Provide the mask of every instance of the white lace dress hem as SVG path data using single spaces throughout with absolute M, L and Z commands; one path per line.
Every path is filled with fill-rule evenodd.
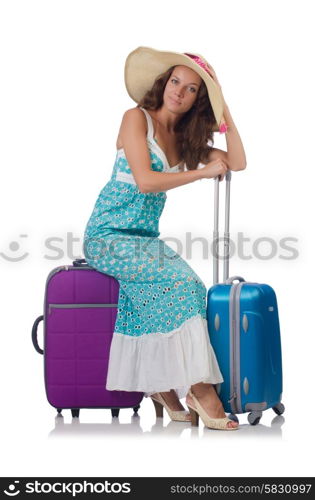
M 156 392 L 166 392 L 174 389 L 177 393 L 179 398 L 185 397 L 191 385 L 200 382 L 215 384 L 222 383 L 223 378 L 218 365 L 215 354 L 209 340 L 207 320 L 199 314 L 187 320 L 177 329 L 167 333 L 153 333 L 136 337 L 115 332 L 112 340 L 106 386 L 106 390 L 115 390 L 144 392 L 146 397 Z

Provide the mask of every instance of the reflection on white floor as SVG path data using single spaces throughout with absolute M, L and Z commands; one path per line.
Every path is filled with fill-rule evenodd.
M 61 413 L 55 417 L 55 425 L 48 435 L 49 438 L 70 437 L 94 438 L 111 437 L 120 438 L 125 436 L 136 437 L 140 436 L 164 438 L 205 439 L 235 440 L 236 439 L 257 438 L 266 439 L 264 438 L 282 439 L 282 432 L 281 428 L 285 421 L 284 416 L 275 416 L 269 425 L 264 424 L 264 415 L 258 425 L 254 426 L 240 420 L 240 426 L 238 430 L 230 432 L 212 430 L 205 428 L 202 423 L 197 427 L 191 426 L 190 422 L 179 422 L 169 421 L 168 417 L 160 418 L 155 418 L 155 422 L 148 430 L 147 425 L 142 425 L 142 417 L 133 413 L 128 422 L 128 418 L 112 417 L 110 421 L 102 423 L 87 423 L 79 420 L 81 418 L 72 418 L 69 410 L 63 410 L 67 415 L 66 422 L 64 417 Z
M 172 422 L 165 411 L 163 418 L 156 418 L 152 401 L 143 399 L 137 416 L 131 408 L 121 409 L 118 417 L 112 417 L 110 409 L 81 409 L 78 417 L 73 418 L 70 409 L 63 409 L 59 416 L 57 410 L 45 401 L 24 414 L 21 426 L 21 417 L 16 414 L 10 414 L 10 424 L 14 430 L 15 441 L 21 444 L 18 450 L 12 443 L 12 433 L 3 433 L 2 444 L 6 452 L 3 475 L 22 475 L 31 476 L 35 475 L 74 476 L 139 476 L 203 476 L 256 475 L 259 469 L 259 475 L 295 475 L 297 464 L 303 473 L 310 476 L 311 462 L 302 461 L 304 444 L 309 441 L 310 435 L 305 428 L 295 425 L 300 409 L 288 402 L 284 416 L 276 416 L 272 409 L 265 411 L 258 425 L 252 427 L 247 421 L 247 414 L 239 415 L 240 426 L 238 430 L 230 432 L 207 429 L 199 419 L 199 427 L 193 427 L 190 422 Z M 30 450 L 35 458 L 30 460 Z M 256 460 L 247 460 L 254 455 Z M 140 462 L 133 457 L 141 457 Z

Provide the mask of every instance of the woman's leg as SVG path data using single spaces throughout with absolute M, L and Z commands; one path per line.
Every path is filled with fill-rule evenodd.
M 171 410 L 176 411 L 182 411 L 186 410 L 181 403 L 175 391 L 176 390 L 172 390 L 168 392 L 160 392 L 160 393 L 167 404 Z M 153 397 L 156 394 L 152 394 Z
M 224 418 L 226 415 L 223 408 L 222 404 L 219 398 L 213 385 L 205 383 L 199 383 L 192 385 L 191 390 L 194 395 L 198 400 L 200 404 L 211 418 Z M 188 405 L 194 406 L 194 404 L 191 397 L 187 393 L 186 400 Z M 237 422 L 232 421 L 228 423 L 228 427 L 236 427 L 238 426 Z

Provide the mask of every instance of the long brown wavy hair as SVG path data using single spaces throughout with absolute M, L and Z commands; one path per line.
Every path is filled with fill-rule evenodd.
M 180 154 L 181 159 L 185 162 L 188 170 L 193 170 L 197 168 L 199 162 L 206 163 L 212 147 L 207 144 L 209 140 L 213 145 L 213 125 L 215 125 L 216 121 L 205 84 L 202 80 L 197 97 L 192 107 L 183 116 L 176 125 L 174 130 L 177 135 L 177 144 Z M 162 107 L 164 90 L 167 82 L 176 66 L 172 66 L 166 71 L 157 77 L 151 89 L 147 91 L 145 95 L 137 105 L 137 107 L 142 107 L 149 110 L 156 110 Z

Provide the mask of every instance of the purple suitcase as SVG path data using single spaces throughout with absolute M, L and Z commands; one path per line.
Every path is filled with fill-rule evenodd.
M 80 408 L 110 408 L 113 416 L 118 416 L 120 408 L 132 408 L 137 413 L 143 396 L 143 392 L 110 391 L 105 390 L 110 347 L 116 320 L 119 291 L 119 282 L 113 277 L 102 273 L 87 265 L 84 259 L 78 259 L 71 265 L 57 267 L 48 275 L 45 289 L 44 314 L 35 320 L 32 330 L 32 339 L 35 349 L 44 356 L 44 372 L 46 395 L 49 403 L 61 413 L 62 409 L 71 409 L 72 417 L 78 417 Z M 39 348 L 37 337 L 37 328 L 42 319 L 44 323 L 44 349 Z

